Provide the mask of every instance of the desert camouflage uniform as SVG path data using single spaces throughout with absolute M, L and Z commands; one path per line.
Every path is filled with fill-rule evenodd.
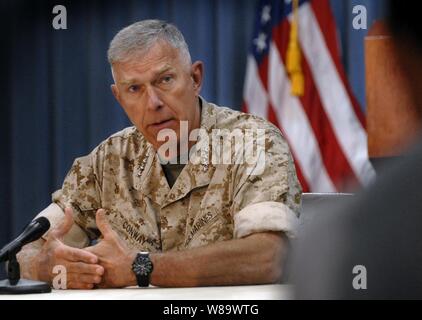
M 52 195 L 53 203 L 41 213 L 55 225 L 63 218 L 63 211 L 66 206 L 73 207 L 75 224 L 65 240 L 67 244 L 77 247 L 87 246 L 91 240 L 98 238 L 99 234 L 95 220 L 96 209 L 106 208 L 109 222 L 113 228 L 130 247 L 151 252 L 187 249 L 225 240 L 244 237 L 253 233 L 269 231 L 284 231 L 289 236 L 293 236 L 297 225 L 301 197 L 301 193 L 292 159 L 286 142 L 277 128 L 260 118 L 213 105 L 202 99 L 201 126 L 209 133 L 215 128 L 236 129 L 265 129 L 265 166 L 262 173 L 255 175 L 247 170 L 249 164 L 195 164 L 189 163 L 185 166 L 171 189 L 168 184 L 162 169 L 159 158 L 150 145 L 136 128 L 130 127 L 109 137 L 85 157 L 77 158 L 65 179 L 62 188 Z

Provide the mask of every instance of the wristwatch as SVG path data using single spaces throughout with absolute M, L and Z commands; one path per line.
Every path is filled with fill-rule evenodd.
M 151 261 L 149 256 L 149 252 L 138 252 L 132 264 L 132 270 L 135 274 L 137 279 L 138 286 L 141 287 L 148 287 L 150 282 L 150 276 L 153 270 L 153 266 L 152 261 Z

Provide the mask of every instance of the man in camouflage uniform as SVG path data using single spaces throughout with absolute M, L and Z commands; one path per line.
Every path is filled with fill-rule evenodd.
M 287 144 L 278 129 L 262 119 L 208 103 L 199 94 L 202 82 L 203 67 L 201 62 L 191 63 L 190 56 L 182 35 L 174 26 L 158 20 L 146 20 L 132 25 L 119 32 L 110 44 L 109 57 L 115 82 L 112 86 L 113 93 L 134 125 L 111 136 L 94 149 L 89 155 L 76 159 L 61 188 L 52 195 L 53 203 L 39 214 L 49 218 L 53 228 L 38 241 L 25 247 L 19 257 L 25 277 L 52 282 L 54 265 L 65 265 L 68 272 L 67 288 L 120 287 L 138 284 L 131 267 L 138 251 L 148 251 L 154 268 L 151 277 L 151 284 L 161 286 L 185 286 L 269 283 L 279 281 L 288 238 L 294 235 L 300 207 L 301 192 Z M 249 144 L 245 138 L 240 153 L 230 150 L 231 162 L 211 161 L 216 152 L 211 142 L 214 132 L 219 129 L 233 131 L 242 134 L 249 131 L 265 131 L 264 150 L 258 150 L 256 141 Z M 201 152 L 200 161 L 183 163 L 164 164 L 169 155 L 159 150 L 165 144 L 159 133 L 171 128 L 176 134 L 174 139 L 179 147 L 185 141 L 192 160 L 205 145 L 206 159 Z M 183 134 L 182 122 L 187 123 L 185 134 L 201 129 L 210 140 L 187 141 Z M 256 151 L 257 157 L 254 163 L 242 161 L 239 156 Z M 181 146 L 176 158 L 181 159 L 183 155 Z

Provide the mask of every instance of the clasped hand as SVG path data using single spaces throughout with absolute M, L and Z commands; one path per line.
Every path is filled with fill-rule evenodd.
M 95 245 L 81 249 L 71 247 L 64 244 L 63 241 L 64 236 L 69 232 L 74 222 L 71 208 L 65 208 L 65 217 L 63 223 L 50 231 L 40 253 L 36 259 L 35 265 L 38 279 L 51 283 L 54 277 L 53 268 L 57 265 L 63 265 L 66 270 L 66 287 L 74 289 L 91 289 L 95 287 L 105 288 L 118 287 L 123 287 L 136 284 L 136 279 L 131 269 L 131 265 L 137 252 L 130 250 L 108 223 L 104 209 L 97 210 L 96 215 L 96 224 L 102 235 L 102 239 Z

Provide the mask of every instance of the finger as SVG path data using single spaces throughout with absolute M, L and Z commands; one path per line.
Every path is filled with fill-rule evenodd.
M 96 285 L 96 287 L 100 289 L 102 289 L 109 288 L 107 284 L 104 282 L 102 282 Z
M 71 208 L 67 206 L 64 211 L 64 219 L 62 223 L 58 226 L 54 228 L 52 234 L 57 238 L 61 238 L 63 237 L 69 232 L 73 225 L 73 212 Z
M 98 257 L 92 253 L 81 249 L 74 248 L 67 246 L 63 245 L 58 248 L 57 248 L 55 253 L 57 258 L 59 258 L 73 262 L 84 262 L 90 264 L 96 264 L 98 261 Z
M 68 282 L 67 284 L 67 288 L 70 289 L 92 289 L 94 288 L 94 284 L 90 283 L 91 284 L 86 283 L 76 282 Z
M 113 229 L 112 229 L 107 220 L 104 209 L 98 209 L 96 213 L 96 223 L 98 228 L 102 234 L 104 238 L 107 238 L 113 235 L 114 233 Z
M 68 273 L 67 276 L 67 281 L 70 282 L 77 283 L 94 284 L 98 284 L 101 282 L 102 278 L 101 276 L 89 274 L 72 273 Z
M 97 256 L 99 256 L 99 250 L 97 249 L 97 245 L 92 245 L 94 246 L 91 246 L 83 248 L 83 250 L 93 254 Z
M 88 264 L 81 262 L 72 262 L 68 264 L 66 268 L 68 273 L 72 273 L 89 274 L 102 276 L 104 273 L 104 269 L 101 265 L 95 264 Z

